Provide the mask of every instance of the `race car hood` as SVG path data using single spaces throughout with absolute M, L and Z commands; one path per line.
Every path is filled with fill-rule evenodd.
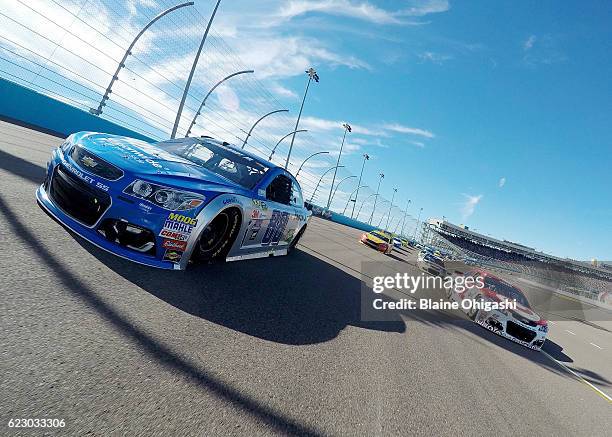
M 536 322 L 542 320 L 540 316 L 528 307 L 521 305 L 517 301 L 516 309 L 511 311 L 511 313 L 516 315 L 521 318 Z M 483 288 L 488 297 L 500 302 L 507 300 L 506 297 L 491 290 L 487 288 Z
M 178 186 L 185 187 L 194 186 L 201 189 L 211 189 L 211 186 L 221 186 L 239 191 L 244 188 L 181 157 L 170 153 L 149 143 L 131 138 L 99 133 L 79 133 L 74 135 L 73 142 L 106 161 L 116 166 L 135 177 L 143 176 L 150 180 L 155 181 L 162 177 L 164 181 L 168 182 L 167 176 L 171 175 L 176 181 Z
M 377 244 L 379 244 L 383 243 L 388 244 L 388 243 L 380 238 L 373 235 L 369 233 L 367 233 L 365 234 L 367 239 Z

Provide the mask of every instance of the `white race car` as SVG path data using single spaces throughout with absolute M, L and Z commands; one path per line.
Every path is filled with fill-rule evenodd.
M 417 266 L 422 270 L 427 272 L 431 274 L 443 276 L 446 272 L 444 261 L 440 258 L 436 256 L 432 253 L 426 250 L 423 250 L 419 252 L 417 259 Z
M 457 292 L 457 288 L 448 290 L 449 299 L 462 303 L 461 308 L 475 322 L 495 333 L 534 350 L 540 350 L 545 342 L 548 329 L 547 321 L 534 312 L 522 291 L 518 288 L 487 272 L 479 270 L 473 270 L 463 275 L 465 279 L 469 277 L 476 278 L 481 276 L 484 285 L 481 289 L 476 285 L 461 292 Z M 481 308 L 485 302 L 496 303 L 516 301 L 516 309 L 493 309 L 488 311 L 463 301 L 479 302 Z

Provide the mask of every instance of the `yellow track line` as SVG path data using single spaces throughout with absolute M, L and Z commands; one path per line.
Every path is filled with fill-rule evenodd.
M 557 360 L 547 353 L 541 350 L 540 352 L 546 356 L 551 360 L 562 368 L 567 371 L 571 374 L 577 379 L 587 385 L 601 397 L 609 403 L 612 404 L 612 398 L 604 392 L 596 387 L 585 379 L 575 372 L 570 368 Z

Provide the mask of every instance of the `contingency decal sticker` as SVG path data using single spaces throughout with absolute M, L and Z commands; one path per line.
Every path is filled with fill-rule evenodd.
M 170 240 L 187 241 L 197 223 L 197 219 L 176 213 L 170 213 L 165 221 L 164 225 L 159 235 L 160 236 Z

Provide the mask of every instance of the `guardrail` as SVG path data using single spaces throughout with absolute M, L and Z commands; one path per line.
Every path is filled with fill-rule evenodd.
M 72 133 L 80 131 L 96 131 L 127 136 L 151 142 L 155 140 L 106 119 L 101 118 L 49 96 L 4 79 L 0 77 L 0 117 L 17 124 L 21 124 L 59 136 L 65 137 Z

